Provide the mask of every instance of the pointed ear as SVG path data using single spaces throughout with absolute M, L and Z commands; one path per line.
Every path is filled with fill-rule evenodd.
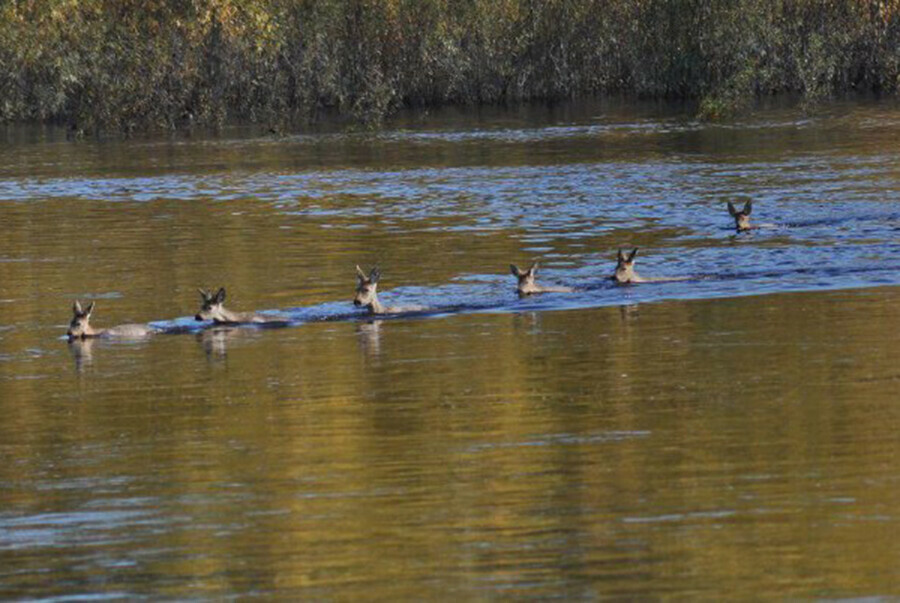
M 95 305 L 95 302 L 92 301 L 85 310 L 84 315 L 89 318 L 91 315 Z
M 735 217 L 738 213 L 736 209 L 733 204 L 729 201 L 728 203 L 727 201 L 728 210 L 729 214 L 733 217 Z
M 226 291 L 224 287 L 221 287 L 217 292 L 215 297 L 214 300 L 215 302 L 220 304 L 224 302 L 226 298 Z
M 512 275 L 518 277 L 520 276 L 521 272 L 519 268 L 515 265 L 511 264 L 509 266 Z
M 538 262 L 534 262 L 528 270 L 527 273 L 533 275 L 536 273 L 536 269 L 538 268 Z
M 74 314 L 79 315 L 83 313 L 83 310 L 81 304 L 79 300 L 75 300 L 73 304 L 73 312 Z
M 624 262 L 626 261 L 626 257 L 621 248 L 618 251 L 617 256 L 617 260 L 620 262 Z
M 744 214 L 749 216 L 751 214 L 752 208 L 752 200 L 748 200 L 744 205 L 743 212 Z
M 358 278 L 362 281 L 366 280 L 366 276 L 364 272 L 360 267 L 359 265 L 356 265 L 356 270 Z
M 199 292 L 203 301 L 206 301 L 210 299 L 210 294 L 205 290 L 201 288 L 198 288 L 198 292 Z
M 638 251 L 638 248 L 634 248 L 628 257 L 627 261 L 630 263 L 634 261 L 635 258 Z
M 373 283 L 373 284 L 377 283 L 380 278 L 380 271 L 377 266 L 372 268 L 369 274 L 368 278 L 369 282 Z

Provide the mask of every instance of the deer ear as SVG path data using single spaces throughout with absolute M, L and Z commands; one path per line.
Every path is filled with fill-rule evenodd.
M 205 290 L 201 288 L 198 288 L 198 291 L 203 301 L 207 301 L 210 297 L 210 294 Z
M 92 301 L 88 306 L 84 313 L 85 316 L 88 317 L 91 315 L 95 305 L 95 302 Z
M 377 267 L 373 267 L 370 272 L 368 278 L 369 282 L 373 283 L 373 284 L 377 283 L 380 278 L 380 271 Z
M 534 262 L 528 270 L 528 274 L 534 275 L 535 274 L 538 267 L 538 262 Z
M 519 277 L 521 273 L 520 269 L 515 265 L 511 264 L 508 266 L 510 267 L 510 271 L 513 276 Z
M 365 280 L 366 276 L 364 272 L 360 267 L 359 265 L 356 265 L 356 269 L 357 275 L 360 280 Z
M 629 263 L 633 262 L 635 258 L 638 251 L 638 248 L 634 248 L 628 257 L 628 261 Z
M 83 313 L 83 310 L 81 304 L 79 300 L 75 300 L 73 304 L 73 312 L 74 314 L 79 315 Z
M 617 260 L 621 262 L 625 262 L 626 261 L 626 257 L 621 248 L 618 251 L 617 256 Z
M 226 298 L 226 291 L 224 287 L 221 287 L 217 292 L 215 297 L 214 299 L 216 303 L 220 303 L 220 304 L 224 302 Z
M 738 212 L 737 211 L 733 204 L 729 201 L 730 202 L 727 202 L 728 211 L 731 216 L 734 217 L 736 216 Z
M 752 200 L 748 200 L 744 205 L 743 212 L 744 214 L 749 216 L 751 214 L 752 208 Z

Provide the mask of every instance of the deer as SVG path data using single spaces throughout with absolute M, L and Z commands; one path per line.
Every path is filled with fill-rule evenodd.
M 573 288 L 562 286 L 547 286 L 537 285 L 535 281 L 536 271 L 538 267 L 538 262 L 534 262 L 529 269 L 524 271 L 514 264 L 510 264 L 510 268 L 511 274 L 517 278 L 517 292 L 520 297 L 523 297 L 541 293 L 558 292 L 566 293 L 575 291 Z
M 616 267 L 611 279 L 618 284 L 626 284 L 647 282 L 645 278 L 638 276 L 634 270 L 635 259 L 638 249 L 634 248 L 628 256 L 620 249 L 618 250 Z
M 67 336 L 70 341 L 94 338 L 110 338 L 135 339 L 147 337 L 159 331 L 145 324 L 125 324 L 103 329 L 95 329 L 90 324 L 90 319 L 96 303 L 91 301 L 85 310 L 80 301 L 76 300 L 73 305 L 73 317 L 67 331 Z
M 697 277 L 685 276 L 651 277 L 643 277 L 638 275 L 634 270 L 635 259 L 638 249 L 634 248 L 627 256 L 622 249 L 618 249 L 617 259 L 617 263 L 614 274 L 610 278 L 615 284 L 656 283 L 679 282 L 692 280 Z
M 372 268 L 368 275 L 357 264 L 356 268 L 357 276 L 357 286 L 353 302 L 354 306 L 367 308 L 370 314 L 395 314 L 415 312 L 420 312 L 428 309 L 421 306 L 412 305 L 400 306 L 386 306 L 380 303 L 377 297 L 377 286 L 380 279 L 380 271 L 377 266 Z
M 735 228 L 738 233 L 748 231 L 754 228 L 750 223 L 750 215 L 752 211 L 752 200 L 747 200 L 739 212 L 730 200 L 727 204 L 729 213 L 734 218 L 735 224 Z
M 201 307 L 195 316 L 196 321 L 212 321 L 218 325 L 233 325 L 246 324 L 271 325 L 286 324 L 286 319 L 280 317 L 264 315 L 252 312 L 235 312 L 224 308 L 224 302 L 226 298 L 226 289 L 222 287 L 214 294 L 203 289 L 198 289 L 202 300 Z

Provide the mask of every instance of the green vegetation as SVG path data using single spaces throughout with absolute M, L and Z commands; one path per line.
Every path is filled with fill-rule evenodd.
M 796 93 L 812 104 L 835 93 L 855 90 L 896 93 L 900 74 L 900 0 L 51 0 L 7 0 L 0 5 L 0 120 L 62 122 L 77 130 L 216 125 L 230 119 L 282 125 L 313 120 L 330 110 L 365 123 L 375 123 L 400 107 L 558 100 L 607 93 L 698 99 L 703 117 L 720 118 L 740 110 L 764 94 Z

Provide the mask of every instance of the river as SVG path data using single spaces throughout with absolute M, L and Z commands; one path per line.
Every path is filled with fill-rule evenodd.
M 211 599 L 254 596 L 315 599 L 674 598 L 900 597 L 900 338 L 900 106 L 890 101 L 840 102 L 815 115 L 774 107 L 730 124 L 699 123 L 677 107 L 616 102 L 513 109 L 450 111 L 399 118 L 374 132 L 322 128 L 303 135 L 275 136 L 246 126 L 205 134 L 71 141 L 59 129 L 12 125 L 0 130 L 0 594 L 4 598 L 138 598 Z M 197 289 L 225 286 L 230 309 L 277 313 L 289 321 L 285 328 L 213 328 L 192 318 L 201 304 Z M 75 299 L 96 302 L 91 324 L 152 323 L 162 333 L 141 341 L 64 340 Z M 379 296 L 386 304 L 420 304 L 426 312 L 374 319 L 352 305 L 357 265 L 380 268 Z M 508 265 L 539 262 L 538 281 L 577 289 L 519 299 Z M 636 271 L 659 281 L 618 287 L 609 280 L 619 249 L 638 249 Z M 754 231 L 736 234 L 725 203 L 752 199 Z

